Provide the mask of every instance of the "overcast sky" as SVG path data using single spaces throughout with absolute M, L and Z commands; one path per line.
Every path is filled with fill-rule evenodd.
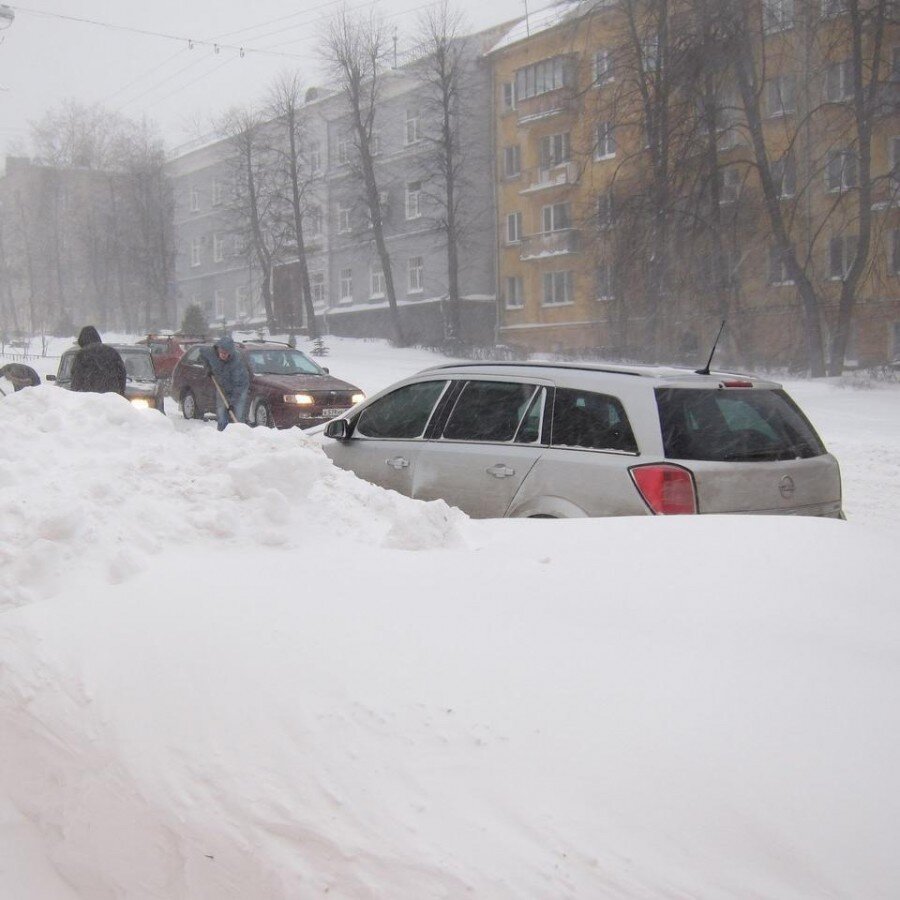
M 25 6 L 11 3 L 16 19 L 2 34 L 0 51 L 0 147 L 5 153 L 27 149 L 28 124 L 67 98 L 103 105 L 135 118 L 146 116 L 157 123 L 170 146 L 189 140 L 217 114 L 234 103 L 253 101 L 280 69 L 299 69 L 310 85 L 319 79 L 316 46 L 323 22 L 342 0 L 256 0 L 252 5 L 243 0 L 26 0 Z M 474 30 L 524 14 L 524 0 L 456 0 Z M 426 0 L 382 0 L 376 7 L 398 28 L 400 44 L 412 32 L 418 11 L 428 5 Z M 211 47 L 196 45 L 191 50 L 186 40 L 174 40 L 126 31 L 126 27 L 202 41 L 219 41 L 223 45 L 218 54 Z M 268 50 L 268 54 L 239 53 L 238 46 Z M 372 4 L 346 0 L 351 9 L 367 10 Z M 547 5 L 548 0 L 530 0 L 530 9 Z M 67 20 L 64 16 L 93 20 L 103 25 Z

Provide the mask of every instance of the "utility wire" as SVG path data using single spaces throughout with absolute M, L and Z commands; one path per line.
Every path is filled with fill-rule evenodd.
M 26 8 L 18 6 L 10 6 L 15 12 L 29 14 L 62 20 L 77 22 L 120 31 L 178 41 L 187 44 L 190 49 L 196 46 L 203 46 L 211 48 L 216 54 L 221 50 L 232 50 L 238 52 L 241 56 L 251 53 L 297 58 L 295 54 L 284 53 L 229 44 L 223 44 L 213 41 L 191 38 L 185 36 L 122 25 L 98 20 Z

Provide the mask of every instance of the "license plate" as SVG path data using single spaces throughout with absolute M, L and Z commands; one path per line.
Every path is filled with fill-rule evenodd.
M 321 416 L 330 418 L 338 416 L 346 412 L 346 408 L 324 408 L 321 412 Z

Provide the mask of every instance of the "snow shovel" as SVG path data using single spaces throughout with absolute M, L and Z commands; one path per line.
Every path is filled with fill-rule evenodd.
M 215 376 L 210 371 L 209 376 L 212 381 L 215 388 L 224 404 L 232 422 L 238 424 L 238 420 L 234 411 L 219 383 Z

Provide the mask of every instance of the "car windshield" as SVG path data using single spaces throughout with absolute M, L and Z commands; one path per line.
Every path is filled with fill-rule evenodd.
M 301 352 L 289 348 L 278 349 L 253 350 L 248 352 L 249 367 L 254 374 L 293 375 L 307 374 L 312 375 L 319 375 L 324 374 L 321 368 Z
M 131 352 L 120 348 L 119 352 L 125 365 L 127 379 L 133 381 L 152 381 L 156 380 L 156 376 L 153 366 L 151 357 L 149 353 L 141 352 Z
M 741 389 L 692 389 L 673 388 L 655 390 L 666 457 L 676 459 L 747 462 L 785 460 L 818 456 L 826 452 L 822 442 L 809 422 L 790 397 L 783 390 Z

